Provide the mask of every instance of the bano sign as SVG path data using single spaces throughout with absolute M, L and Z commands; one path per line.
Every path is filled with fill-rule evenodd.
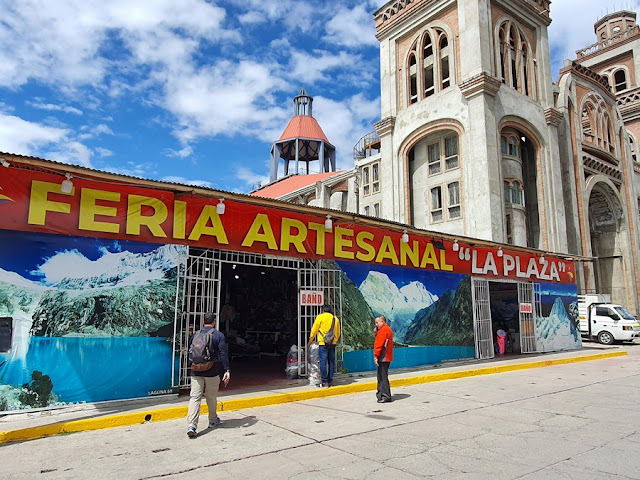
M 324 304 L 324 292 L 321 290 L 300 290 L 300 306 L 320 306 Z

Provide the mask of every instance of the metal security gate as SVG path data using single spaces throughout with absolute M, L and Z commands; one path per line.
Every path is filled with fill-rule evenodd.
M 341 280 L 341 270 L 323 268 L 322 261 L 308 263 L 306 267 L 299 269 L 298 274 L 298 284 L 299 290 L 322 291 L 324 296 L 324 303 L 332 306 L 335 315 L 343 322 L 342 309 Z M 298 346 L 306 347 L 314 320 L 318 314 L 322 312 L 322 305 L 302 305 L 300 295 L 298 295 Z M 307 366 L 307 356 L 303 359 L 303 348 L 298 348 L 298 376 L 306 376 L 308 371 Z M 338 344 L 336 359 L 336 370 L 343 367 L 343 335 L 341 335 Z M 344 322 L 340 325 L 344 329 Z
M 519 320 L 520 326 L 520 340 L 522 353 L 537 353 L 535 329 L 535 321 L 536 315 L 540 315 L 541 304 L 540 297 L 540 284 L 535 284 L 536 290 L 534 294 L 534 284 L 519 282 L 518 287 Z M 523 304 L 528 307 L 523 308 Z
M 482 279 L 472 278 L 472 297 L 474 321 L 474 329 L 476 353 L 476 358 L 481 359 L 488 359 L 494 357 L 492 322 L 490 306 L 489 281 Z
M 298 291 L 315 289 L 323 291 L 325 302 L 333 306 L 337 317 L 342 319 L 341 287 L 341 271 L 322 268 L 321 262 L 270 255 L 257 254 L 209 249 L 190 248 L 189 253 L 179 259 L 175 310 L 172 366 L 172 387 L 177 388 L 186 388 L 190 386 L 190 379 L 187 366 L 189 341 L 194 332 L 201 328 L 203 317 L 206 312 L 214 312 L 219 318 L 222 269 L 224 263 L 239 264 L 298 271 Z M 320 313 L 321 307 L 301 307 L 298 294 L 298 346 L 305 346 L 315 317 Z M 299 348 L 299 374 L 306 372 L 306 362 L 301 361 Z M 338 368 L 342 366 L 342 347 L 338 359 Z
M 221 264 L 215 256 L 213 250 L 204 250 L 198 255 L 186 255 L 181 257 L 178 266 L 178 285 L 176 297 L 176 312 L 174 324 L 172 370 L 172 386 L 182 388 L 190 386 L 190 379 L 187 373 L 187 360 L 189 341 L 194 332 L 201 328 L 203 317 L 206 312 L 219 312 L 219 304 Z

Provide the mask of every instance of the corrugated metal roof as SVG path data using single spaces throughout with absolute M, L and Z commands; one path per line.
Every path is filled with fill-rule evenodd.
M 330 144 L 330 143 L 316 119 L 311 116 L 300 115 L 292 117 L 290 121 L 278 141 L 300 138 L 322 140 Z
M 345 171 L 340 171 L 336 172 L 328 172 L 315 174 L 301 175 L 292 175 L 281 179 L 262 188 L 251 193 L 250 195 L 265 198 L 276 199 L 282 196 L 300 189 L 314 184 L 318 181 L 321 181 L 344 172 Z

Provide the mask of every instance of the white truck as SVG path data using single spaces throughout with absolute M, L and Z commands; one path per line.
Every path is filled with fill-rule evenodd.
M 578 307 L 581 335 L 587 338 L 597 340 L 600 344 L 610 345 L 617 341 L 631 341 L 640 336 L 640 323 L 627 309 L 620 305 L 610 303 L 610 296 L 605 294 L 578 295 Z

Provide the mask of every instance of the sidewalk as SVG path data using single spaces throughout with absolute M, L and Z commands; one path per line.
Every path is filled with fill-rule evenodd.
M 188 396 L 179 397 L 169 396 L 78 405 L 42 411 L 13 413 L 0 417 L 0 444 L 16 441 L 23 441 L 53 435 L 168 420 L 186 417 Z M 627 355 L 625 347 L 606 347 L 593 343 L 586 343 L 582 350 L 566 352 L 511 356 L 482 361 L 472 360 L 401 370 L 391 370 L 390 375 L 391 386 L 396 387 L 468 377 L 550 366 L 554 365 L 596 360 Z M 324 397 L 376 390 L 375 371 L 351 374 L 335 375 L 336 385 L 331 388 L 320 389 L 300 380 L 300 385 L 282 389 L 244 392 L 240 391 L 227 395 L 223 392 L 219 398 L 218 411 L 222 412 L 301 401 Z M 206 413 L 206 406 L 203 401 L 202 413 Z

